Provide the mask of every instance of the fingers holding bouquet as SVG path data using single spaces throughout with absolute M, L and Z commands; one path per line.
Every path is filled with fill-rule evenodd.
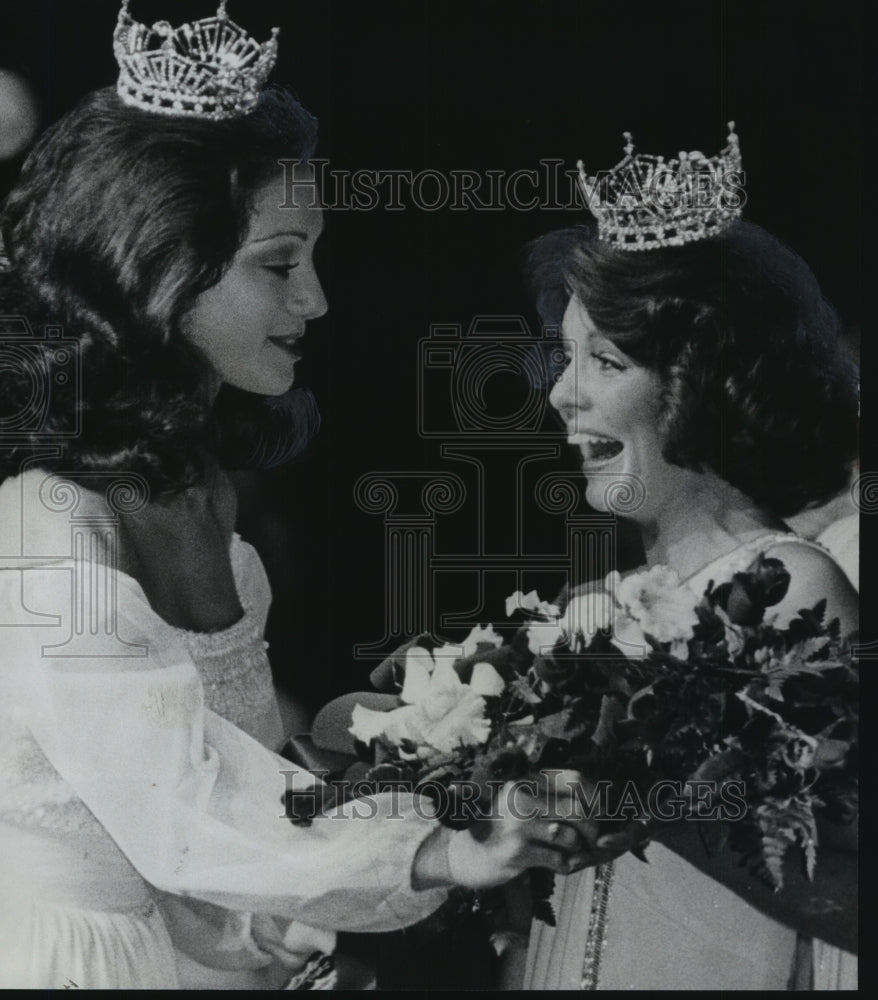
M 471 827 L 456 834 L 449 846 L 449 862 L 452 876 L 457 883 L 479 888 L 483 873 L 472 880 L 475 872 L 485 873 L 494 869 L 503 876 L 489 884 L 497 884 L 512 878 L 529 868 L 545 868 L 560 874 L 565 874 L 588 863 L 589 847 L 574 823 L 555 818 L 561 812 L 571 815 L 570 808 L 558 809 L 551 797 L 537 790 L 534 782 L 508 781 L 500 787 L 493 799 L 489 815 L 475 821 Z M 470 873 L 470 864 L 476 865 Z
M 577 770 L 541 770 L 538 775 L 538 782 L 547 805 L 553 811 L 554 827 L 560 821 L 576 831 L 582 847 L 568 872 L 610 862 L 631 850 L 644 861 L 643 851 L 650 841 L 650 830 L 646 821 L 609 818 L 601 814 L 596 784 Z
M 489 814 L 477 820 L 468 829 L 456 831 L 447 838 L 449 876 L 454 883 L 471 888 L 483 888 L 508 881 L 527 869 L 540 868 L 564 875 L 589 867 L 610 862 L 629 850 L 645 846 L 645 827 L 642 823 L 610 824 L 589 818 L 580 790 L 586 785 L 582 775 L 572 771 L 551 772 L 551 781 L 542 775 L 537 779 L 505 782 L 497 791 Z

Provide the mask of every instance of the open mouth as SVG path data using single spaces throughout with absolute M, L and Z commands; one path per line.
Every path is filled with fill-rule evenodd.
M 589 433 L 581 433 L 576 435 L 575 440 L 587 461 L 601 462 L 608 461 L 617 456 L 622 452 L 624 446 L 620 441 L 606 436 Z

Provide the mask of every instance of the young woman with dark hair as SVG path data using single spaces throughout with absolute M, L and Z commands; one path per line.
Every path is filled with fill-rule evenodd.
M 18 300 L 38 322 L 41 313 L 75 339 L 85 379 L 57 388 L 46 420 L 33 430 L 36 445 L 50 437 L 62 443 L 53 462 L 66 471 L 134 471 L 145 478 L 153 495 L 178 491 L 202 479 L 215 451 L 212 405 L 219 384 L 210 380 L 210 363 L 185 328 L 198 297 L 220 280 L 245 238 L 259 190 L 282 177 L 279 158 L 308 162 L 317 141 L 317 122 L 293 97 L 280 89 L 265 89 L 255 114 L 221 121 L 160 117 L 122 103 L 112 88 L 92 94 L 36 142 L 3 209 L 3 233 L 16 267 L 4 276 L 6 311 Z M 6 411 L 14 413 L 28 384 L 12 380 L 4 386 Z M 6 470 L 13 469 L 27 441 L 3 455 Z M 76 420 L 82 421 L 83 434 L 68 434 Z
M 2 212 L 2 233 L 8 259 L 1 285 L 4 312 L 29 319 L 33 333 L 0 364 L 0 408 L 5 450 L 0 489 L 0 620 L 5 627 L 0 687 L 2 721 L 0 981 L 7 986 L 105 988 L 280 985 L 315 952 L 331 950 L 335 930 L 385 930 L 412 924 L 439 905 L 449 884 L 497 884 L 533 865 L 565 872 L 602 856 L 586 857 L 574 825 L 502 812 L 481 838 L 442 826 L 416 796 L 386 794 L 341 805 L 312 826 L 293 826 L 281 815 L 284 790 L 310 787 L 315 779 L 271 752 L 283 736 L 262 636 L 270 595 L 260 559 L 234 532 L 235 496 L 219 464 L 213 404 L 222 382 L 263 395 L 283 394 L 292 383 L 305 325 L 327 309 L 312 257 L 324 222 L 307 163 L 316 138 L 315 121 L 291 96 L 279 91 L 236 93 L 233 115 L 201 117 L 201 93 L 179 100 L 129 87 L 137 106 L 109 90 L 93 94 L 36 143 Z M 176 57 L 176 49 L 143 43 L 150 30 L 131 23 L 124 5 L 116 35 L 128 58 Z M 223 3 L 216 19 L 180 28 L 182 42 L 224 39 L 230 30 Z M 168 930 L 193 963 L 178 969 Z M 273 959 L 280 963 L 279 978 L 257 979 Z M 292 176 L 279 167 L 280 158 L 302 161 Z
M 841 345 L 839 323 L 810 270 L 796 254 L 756 225 L 738 221 L 691 243 L 632 250 L 612 245 L 588 225 L 548 234 L 530 247 L 529 262 L 539 310 L 547 323 L 562 325 L 568 361 L 549 397 L 567 428 L 569 443 L 580 452 L 589 504 L 605 510 L 607 477 L 637 477 L 643 502 L 628 515 L 640 528 L 648 565 L 668 565 L 696 595 L 750 565 L 760 553 L 782 560 L 792 578 L 785 599 L 773 610 L 784 620 L 826 598 L 828 619 L 838 616 L 844 635 L 857 632 L 857 594 L 829 551 L 792 533 L 784 519 L 828 500 L 847 486 L 857 451 L 858 370 Z M 559 928 L 534 927 L 524 979 L 525 988 L 580 988 L 587 954 L 600 957 L 600 989 L 783 989 L 812 975 L 823 989 L 856 979 L 856 959 L 833 946 L 856 950 L 856 830 L 827 826 L 813 884 L 794 871 L 777 895 L 722 854 L 708 856 L 691 823 L 657 827 L 648 867 L 628 857 L 616 862 L 606 910 L 594 908 L 594 878 L 590 870 L 563 880 L 556 897 Z M 814 937 L 814 959 L 804 978 L 791 979 L 796 959 L 801 973 L 804 940 Z

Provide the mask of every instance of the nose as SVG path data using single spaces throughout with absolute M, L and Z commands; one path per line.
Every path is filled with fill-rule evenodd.
M 590 406 L 583 391 L 582 378 L 578 373 L 575 362 L 571 361 L 557 379 L 549 395 L 549 404 L 557 410 L 566 424 L 571 427 L 576 411 Z
M 588 365 L 577 365 L 575 356 L 561 374 L 550 393 L 549 398 L 550 405 L 556 409 L 566 428 L 568 434 L 575 434 L 582 430 L 584 423 L 584 417 L 594 406 L 590 384 L 591 374 Z
M 325 315 L 328 310 L 328 303 L 321 283 L 312 262 L 309 262 L 303 269 L 300 280 L 292 290 L 292 298 L 291 309 L 299 316 L 307 320 L 315 319 Z

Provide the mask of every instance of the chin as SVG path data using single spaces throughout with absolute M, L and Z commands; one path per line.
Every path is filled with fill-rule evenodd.
M 259 378 L 243 379 L 239 377 L 226 379 L 227 383 L 238 389 L 258 395 L 267 396 L 280 396 L 287 392 L 294 384 L 294 375 L 282 376 L 278 372 L 274 372 L 269 375 Z
M 586 481 L 585 498 L 589 506 L 595 510 L 601 512 L 609 512 L 611 508 L 608 504 L 606 498 L 608 487 L 611 487 L 611 483 L 603 476 L 595 476 L 590 478 L 586 472 Z
M 599 512 L 606 512 L 637 521 L 644 516 L 648 501 L 648 497 L 645 485 L 638 475 L 620 470 L 614 474 L 608 471 L 603 473 L 584 473 L 587 481 L 585 492 L 585 498 L 590 507 Z
M 274 382 L 271 387 L 260 390 L 260 394 L 267 396 L 279 396 L 284 394 L 292 388 L 294 384 L 294 378 L 292 377 L 280 382 Z

